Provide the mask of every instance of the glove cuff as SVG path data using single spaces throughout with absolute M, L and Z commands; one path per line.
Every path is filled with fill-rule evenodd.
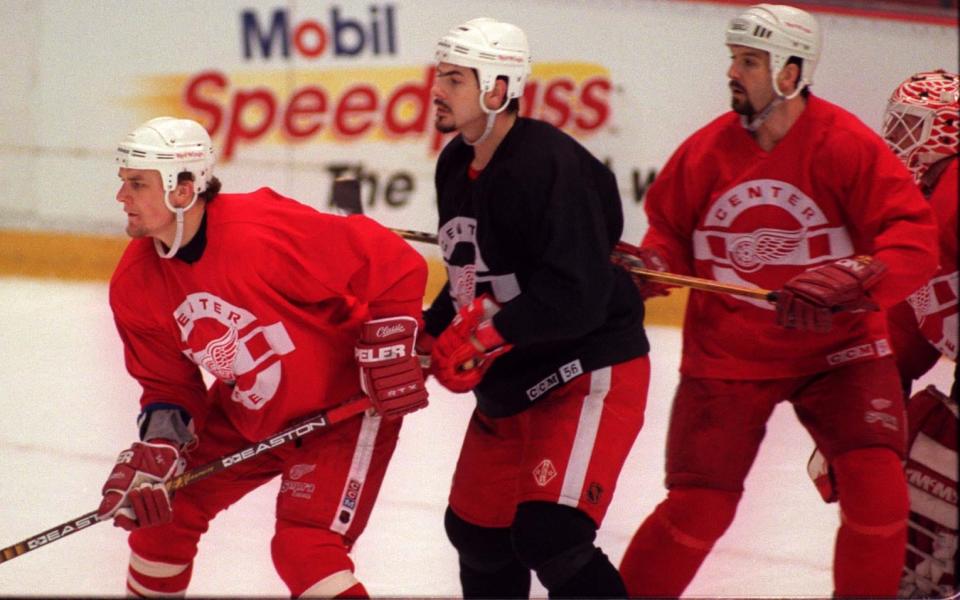
M 361 367 L 379 367 L 391 365 L 404 361 L 415 355 L 414 346 L 417 334 L 418 324 L 417 319 L 407 316 L 394 317 L 371 320 L 363 323 L 359 339 L 355 347 L 355 358 Z
M 887 268 L 885 264 L 869 255 L 859 255 L 852 258 L 836 260 L 836 264 L 841 266 L 847 270 L 850 274 L 859 280 L 861 288 L 865 291 L 871 288 L 885 275 Z
M 182 446 L 177 441 L 160 437 L 156 437 L 141 441 L 140 443 L 153 447 L 161 447 L 165 446 L 173 449 L 179 454 Z
M 670 270 L 666 260 L 659 251 L 652 247 L 644 247 L 634 246 L 623 241 L 619 241 L 614 248 L 612 259 L 614 263 L 620 264 L 629 268 L 634 266 L 651 271 L 666 272 Z
M 193 420 L 185 410 L 175 405 L 157 404 L 149 407 L 142 413 L 139 419 L 141 440 L 148 441 L 162 439 L 178 450 L 195 447 L 197 440 Z
M 374 343 L 387 342 L 402 339 L 415 339 L 419 325 L 415 318 L 408 316 L 396 316 L 369 320 L 363 323 L 361 333 L 360 340 L 365 343 Z

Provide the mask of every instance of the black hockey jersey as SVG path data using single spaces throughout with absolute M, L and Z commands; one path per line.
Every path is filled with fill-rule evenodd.
M 467 175 L 474 151 L 458 136 L 445 147 L 438 160 L 436 175 L 439 220 L 438 237 L 449 280 L 425 314 L 427 332 L 437 337 L 462 307 L 481 294 L 489 294 L 502 305 L 492 322 L 504 338 L 516 347 L 496 360 L 475 391 L 480 412 L 496 418 L 521 412 L 555 388 L 584 373 L 647 354 L 649 347 L 643 327 L 643 304 L 628 274 L 608 260 L 613 247 L 620 238 L 624 221 L 615 175 L 574 139 L 548 123 L 519 117 L 484 170 L 474 180 Z

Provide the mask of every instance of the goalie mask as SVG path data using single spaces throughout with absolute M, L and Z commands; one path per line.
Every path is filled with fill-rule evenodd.
M 174 256 L 179 248 L 183 231 L 183 214 L 195 204 L 199 193 L 205 191 L 211 178 L 215 161 L 210 135 L 200 124 L 192 120 L 169 117 L 158 117 L 146 122 L 129 133 L 117 148 L 116 161 L 121 168 L 159 171 L 164 191 L 163 198 L 167 209 L 174 213 L 177 219 L 176 237 L 168 252 L 163 251 L 159 240 L 154 239 L 158 254 L 165 259 Z M 194 196 L 187 206 L 178 209 L 170 204 L 169 195 L 177 187 L 179 173 L 188 172 L 193 176 Z
M 754 48 L 768 53 L 770 57 L 770 66 L 774 92 L 781 98 L 788 99 L 795 97 L 806 87 L 813 83 L 813 77 L 819 57 L 822 44 L 820 29 L 816 20 L 807 12 L 794 7 L 783 5 L 759 4 L 750 7 L 730 22 L 726 31 L 726 44 Z M 777 76 L 793 55 L 802 60 L 800 77 L 796 89 L 790 96 L 785 96 L 780 90 L 776 80 Z
M 527 79 L 531 70 L 531 60 L 526 34 L 518 26 L 488 18 L 475 18 L 452 29 L 438 41 L 435 54 L 435 63 L 443 62 L 476 70 L 481 93 L 479 99 L 481 109 L 488 115 L 487 128 L 479 138 L 467 143 L 477 144 L 489 135 L 495 115 L 505 110 L 512 99 L 522 97 Z M 507 81 L 506 98 L 502 105 L 494 109 L 485 106 L 483 95 L 494 89 L 497 77 L 505 77 Z
M 958 129 L 960 125 L 958 121 L 958 92 L 960 81 L 957 74 L 941 70 L 917 73 L 899 85 L 890 97 L 884 116 L 883 136 L 889 146 L 911 171 L 916 182 L 920 182 L 931 165 L 945 158 L 958 154 Z

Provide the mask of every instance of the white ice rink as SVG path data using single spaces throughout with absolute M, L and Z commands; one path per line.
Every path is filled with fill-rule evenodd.
M 138 387 L 124 370 L 121 347 L 107 307 L 106 285 L 0 278 L 0 411 L 0 547 L 6 547 L 96 508 L 100 487 L 117 453 L 135 439 Z M 776 410 L 735 520 L 688 589 L 688 596 L 828 597 L 832 590 L 830 567 L 837 516 L 836 505 L 823 505 L 804 471 L 812 443 L 787 405 Z M 353 555 L 359 577 L 374 596 L 459 597 L 456 557 L 441 528 L 447 489 L 472 403 L 471 397 L 453 395 L 432 384 L 430 407 L 409 417 L 372 518 Z M 272 568 L 269 551 L 276 484 L 270 484 L 245 498 L 215 520 L 201 544 L 189 593 L 198 596 L 287 596 L 287 590 Z M 618 563 L 634 529 L 663 497 L 663 452 L 666 426 L 679 358 L 679 330 L 651 327 L 653 373 L 645 426 L 624 470 L 612 506 L 598 537 L 600 546 Z M 123 531 L 103 523 L 0 565 L 0 595 L 110 596 L 123 594 L 127 554 Z M 950 372 L 943 361 L 928 378 L 947 390 Z M 544 589 L 534 582 L 534 596 L 545 597 Z

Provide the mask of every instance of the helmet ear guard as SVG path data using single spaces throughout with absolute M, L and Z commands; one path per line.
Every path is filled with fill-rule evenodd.
M 726 33 L 726 44 L 744 46 L 767 52 L 770 57 L 771 76 L 775 92 L 780 96 L 789 99 L 801 93 L 804 88 L 812 84 L 822 45 L 821 31 L 817 22 L 808 12 L 791 6 L 766 4 L 758 4 L 751 7 L 730 21 Z M 776 79 L 779 73 L 794 55 L 802 60 L 800 76 L 796 89 L 788 96 L 782 93 Z

